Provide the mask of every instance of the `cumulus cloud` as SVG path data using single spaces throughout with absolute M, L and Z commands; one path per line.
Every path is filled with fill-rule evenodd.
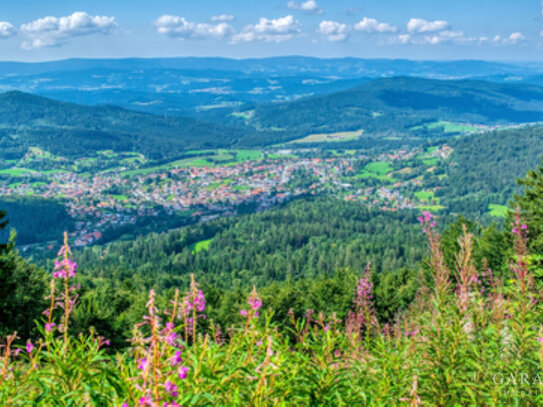
M 431 33 L 444 30 L 450 28 L 450 24 L 446 21 L 441 20 L 429 21 L 423 19 L 417 18 L 411 18 L 407 24 L 407 28 L 408 32 L 412 34 L 425 33 Z
M 69 16 L 61 17 L 48 16 L 28 23 L 21 26 L 21 32 L 32 40 L 23 42 L 22 47 L 26 49 L 30 49 L 53 46 L 58 46 L 62 45 L 74 37 L 83 36 L 94 34 L 109 34 L 118 26 L 114 17 L 104 16 L 92 16 L 84 12 L 76 12 Z
M 233 36 L 232 42 L 252 42 L 256 41 L 267 42 L 273 42 L 280 43 L 292 39 L 292 38 L 301 34 L 301 24 L 291 15 L 275 19 L 261 18 L 257 24 L 247 26 L 239 33 Z
M 503 43 L 507 45 L 515 45 L 519 43 L 524 41 L 526 39 L 524 35 L 522 33 L 518 32 L 514 32 L 510 34 L 510 36 L 505 39 L 504 39 Z
M 298 2 L 294 0 L 292 0 L 287 3 L 287 8 L 293 10 L 299 10 L 304 11 L 310 14 L 322 14 L 323 10 L 320 8 L 315 0 L 308 0 L 304 2 Z
M 188 21 L 183 17 L 167 15 L 163 15 L 156 20 L 154 24 L 157 28 L 157 32 L 168 36 L 172 38 L 189 39 L 197 39 L 201 40 L 208 39 L 222 39 L 233 35 L 234 31 L 231 25 L 225 22 L 219 22 L 218 24 L 200 23 L 196 23 Z
M 397 28 L 387 23 L 383 23 L 373 18 L 364 17 L 361 21 L 357 23 L 354 27 L 355 30 L 371 34 L 372 33 L 393 33 L 397 32 Z
M 349 30 L 346 24 L 341 23 L 333 21 L 322 21 L 319 25 L 319 29 L 316 31 L 328 40 L 334 42 L 338 42 L 346 40 L 349 34 Z
M 236 20 L 234 15 L 222 14 L 220 15 L 212 16 L 211 19 L 211 21 L 216 22 L 223 22 Z
M 14 36 L 16 33 L 16 31 L 12 24 L 8 22 L 4 21 L 0 21 L 0 39 L 5 39 Z

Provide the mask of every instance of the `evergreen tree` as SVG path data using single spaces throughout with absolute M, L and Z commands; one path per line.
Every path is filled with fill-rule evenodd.
M 26 338 L 30 337 L 35 328 L 34 321 L 40 318 L 41 312 L 46 307 L 44 295 L 47 285 L 42 270 L 28 264 L 15 249 L 15 233 L 11 232 L 8 242 L 0 245 L 0 336 L 4 336 L 17 331 L 19 337 Z M 4 220 L 6 215 L 5 211 L 0 211 L 0 229 L 4 229 L 8 222 Z

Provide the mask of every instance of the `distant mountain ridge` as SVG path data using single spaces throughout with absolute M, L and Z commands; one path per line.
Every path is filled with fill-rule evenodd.
M 166 116 L 159 116 L 131 111 L 115 106 L 98 106 L 92 107 L 57 101 L 34 95 L 14 91 L 0 94 L 0 145 L 3 155 L 25 153 L 27 146 L 39 146 L 49 151 L 67 155 L 84 155 L 90 151 L 109 149 L 120 151 L 137 151 L 153 158 L 168 158 L 191 148 L 220 147 L 230 146 L 246 135 L 245 131 L 217 124 L 204 123 L 194 119 Z
M 402 59 L 320 58 L 297 56 L 286 56 L 258 59 L 199 58 L 195 57 L 171 58 L 79 59 L 33 63 L 11 62 L 0 62 L 0 91 L 19 90 L 69 102 L 91 105 L 112 104 L 135 110 L 153 113 L 204 118 L 223 108 L 229 108 L 248 103 L 282 102 L 345 90 L 368 81 L 385 77 L 408 76 L 436 79 L 479 79 L 500 82 L 512 81 L 516 82 L 527 81 L 543 74 L 543 67 L 539 64 L 517 64 L 471 60 L 457 61 L 415 61 Z
M 306 133 L 313 132 L 327 132 L 362 129 L 370 133 L 380 133 L 391 131 L 402 133 L 408 132 L 414 127 L 437 121 L 470 122 L 480 124 L 499 124 L 526 123 L 543 121 L 543 87 L 523 84 L 508 84 L 469 80 L 446 81 L 407 77 L 397 77 L 371 81 L 351 89 L 328 95 L 321 95 L 282 104 L 269 104 L 256 106 L 250 121 L 253 126 L 260 128 L 285 127 Z

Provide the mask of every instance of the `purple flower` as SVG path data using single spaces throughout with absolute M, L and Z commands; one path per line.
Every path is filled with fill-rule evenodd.
M 152 398 L 149 396 L 144 396 L 139 399 L 139 404 L 143 406 L 153 406 L 154 404 Z
M 539 343 L 543 344 L 543 337 L 538 337 L 537 340 Z
M 178 375 L 179 379 L 186 379 L 189 368 L 185 366 L 181 366 L 178 370 Z
M 172 366 L 176 366 L 177 364 L 182 363 L 181 351 L 176 351 L 174 355 L 172 356 L 170 360 L 171 360 L 171 364 Z
M 146 371 L 149 366 L 149 363 L 147 359 L 148 358 L 143 358 L 138 360 L 138 369 Z
M 194 306 L 196 307 L 197 311 L 202 312 L 205 310 L 206 303 L 204 295 L 202 291 L 200 289 L 197 294 L 194 300 Z
M 46 323 L 45 326 L 45 331 L 48 332 L 52 332 L 56 324 L 53 322 L 49 323 Z
M 243 317 L 247 317 L 248 313 L 245 309 L 242 309 L 240 312 L 240 313 Z
M 170 380 L 167 380 L 164 385 L 165 390 L 173 397 L 177 397 L 178 396 L 177 389 L 177 385 L 173 384 Z
M 325 332 L 329 331 L 329 324 L 325 324 L 324 329 Z
M 31 341 L 29 339 L 26 344 L 26 351 L 28 354 L 32 353 L 33 349 L 35 348 Z

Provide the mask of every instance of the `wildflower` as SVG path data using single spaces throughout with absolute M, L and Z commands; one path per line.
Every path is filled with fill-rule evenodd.
M 51 332 L 52 332 L 56 324 L 53 322 L 49 322 L 51 323 L 46 323 L 45 326 L 45 331 L 50 333 Z
M 149 362 L 146 357 L 138 360 L 138 369 L 143 370 L 147 370 L 147 369 L 149 366 Z
M 538 337 L 537 340 L 540 344 L 543 344 L 543 337 Z
M 196 295 L 194 299 L 194 305 L 199 312 L 203 312 L 205 309 L 206 302 L 205 299 L 203 292 L 200 290 Z
M 259 340 L 256 344 L 257 348 L 258 347 L 262 346 L 262 340 Z
M 149 396 L 144 396 L 139 399 L 139 401 L 140 405 L 145 406 L 154 406 L 154 404 L 152 398 Z
M 174 355 L 172 356 L 170 360 L 172 366 L 176 366 L 177 364 L 182 363 L 181 352 L 182 351 L 176 351 Z
M 26 351 L 28 354 L 32 353 L 33 349 L 35 348 L 31 341 L 29 339 L 26 344 Z
M 329 324 L 327 323 L 324 327 L 324 331 L 327 332 L 329 331 Z
M 189 368 L 185 366 L 181 366 L 178 370 L 178 375 L 179 379 L 186 379 Z
M 170 380 L 167 380 L 164 385 L 165 390 L 173 397 L 177 397 L 178 396 L 177 389 L 177 385 L 173 384 Z
M 126 402 L 124 402 L 121 407 L 129 407 L 129 404 Z
M 248 313 L 245 309 L 242 309 L 240 312 L 240 313 L 243 317 L 247 317 Z

